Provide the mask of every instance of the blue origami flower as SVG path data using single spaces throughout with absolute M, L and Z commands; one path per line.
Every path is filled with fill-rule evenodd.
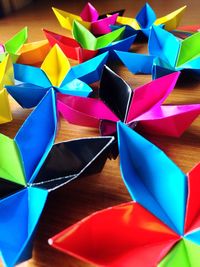
M 71 67 L 69 62 L 67 58 L 57 44 L 50 51 L 40 68 L 27 65 L 19 64 L 14 64 L 14 75 L 17 82 L 15 86 L 6 86 L 7 90 L 11 95 L 22 107 L 26 108 L 30 108 L 35 106 L 39 103 L 46 93 L 51 87 L 60 92 L 67 94 L 83 96 L 87 96 L 93 90 L 87 85 L 100 79 L 101 71 L 108 57 L 108 52 L 100 55 L 88 61 L 78 65 Z

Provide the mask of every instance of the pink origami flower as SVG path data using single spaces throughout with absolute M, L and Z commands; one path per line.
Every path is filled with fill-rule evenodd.
M 58 110 L 67 121 L 71 123 L 89 127 L 93 127 L 100 128 L 102 135 L 110 135 L 116 132 L 116 122 L 120 120 L 133 128 L 134 127 L 142 129 L 146 132 L 158 135 L 162 135 L 178 137 L 188 128 L 193 121 L 200 113 L 200 104 L 182 105 L 163 105 L 163 103 L 174 87 L 180 73 L 176 72 L 150 82 L 133 90 L 130 87 L 124 80 L 106 66 L 105 65 L 100 84 L 99 93 L 99 99 L 87 98 L 58 94 L 57 102 L 58 100 Z
M 110 16 L 104 15 L 99 15 L 98 11 L 96 9 L 92 4 L 88 2 L 84 7 L 80 15 L 81 16 L 74 14 L 55 8 L 53 8 L 53 10 L 61 26 L 65 28 L 66 29 L 71 30 L 74 20 L 76 20 L 82 24 L 86 27 L 91 30 L 92 33 L 96 35 L 100 35 L 105 34 L 111 32 L 110 25 L 114 25 L 119 14 L 121 17 L 125 11 L 123 9 L 118 11 L 110 12 L 109 11 Z

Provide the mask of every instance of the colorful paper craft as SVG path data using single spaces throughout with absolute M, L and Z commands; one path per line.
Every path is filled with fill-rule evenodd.
M 17 63 L 22 64 L 30 65 L 35 66 L 40 66 L 49 52 L 50 50 L 50 46 L 48 41 L 46 40 L 40 40 L 42 41 L 38 41 L 24 44 L 20 49 L 18 53 L 19 55 L 18 60 L 17 58 Z
M 28 38 L 28 29 L 29 28 L 25 27 L 16 34 L 3 45 L 3 50 L 1 50 L 0 57 L 0 61 L 2 61 L 8 54 L 10 55 L 13 62 L 16 62 L 19 56 L 19 51 L 22 47 L 25 42 L 26 44 L 26 42 Z
M 0 183 L 1 181 L 0 193 L 0 255 L 5 266 L 11 267 L 30 258 L 33 244 L 33 239 L 37 224 L 45 204 L 48 193 L 73 180 L 87 175 L 94 174 L 101 171 L 110 153 L 110 148 L 113 141 L 113 137 L 98 137 L 81 139 L 63 142 L 53 145 L 55 139 L 57 124 L 57 117 L 55 95 L 54 89 L 50 89 L 22 126 L 13 140 L 4 135 L 0 135 Z
M 82 47 L 89 50 L 97 50 L 105 47 L 110 44 L 114 41 L 118 41 L 119 40 L 123 37 L 123 33 L 125 29 L 125 27 L 122 27 L 109 33 L 103 35 L 99 37 L 95 37 L 93 34 L 77 21 L 75 19 L 73 26 L 72 33 L 74 38 L 81 46 Z
M 31 114 L 22 126 L 13 140 L 1 134 L 0 137 L 0 180 L 1 184 L 0 197 L 3 200 L 0 200 L 0 254 L 5 266 L 13 266 L 22 261 L 26 260 L 30 257 L 31 251 L 32 241 L 35 229 L 46 200 L 47 194 L 43 189 L 28 187 L 26 185 L 32 181 L 43 163 L 48 152 L 53 144 L 55 137 L 57 124 L 55 100 L 55 93 L 51 89 L 45 97 Z
M 152 266 L 167 267 L 172 266 L 197 267 L 200 259 L 200 239 L 199 230 L 200 222 L 199 179 L 200 163 L 186 175 L 157 147 L 123 124 L 124 123 L 118 123 L 118 138 L 120 154 L 120 162 L 122 177 L 134 201 L 100 211 L 93 214 L 87 217 L 58 234 L 49 240 L 50 245 L 66 253 L 97 266 L 110 266 L 114 267 L 125 266 L 149 267 Z
M 1 45 L 0 54 L 0 61 L 2 61 L 8 54 L 12 57 L 12 62 L 17 62 L 22 64 L 26 64 L 30 65 L 39 66 L 46 56 L 50 49 L 50 47 L 47 40 L 43 40 L 29 43 L 26 43 L 28 38 L 28 29 L 29 28 L 25 27 L 10 39 L 3 45 L 4 44 Z
M 131 46 L 133 43 L 136 37 L 136 35 L 131 35 L 118 41 L 115 41 L 105 47 L 98 50 L 89 50 L 81 47 L 81 46 L 75 39 L 55 33 L 47 30 L 43 30 L 51 46 L 58 44 L 59 46 L 62 50 L 65 55 L 69 58 L 76 60 L 80 63 L 81 63 L 88 60 L 92 58 L 98 54 L 101 54 L 108 51 L 109 53 L 109 59 L 111 58 L 112 59 L 117 57 L 113 51 L 113 50 L 128 51 Z
M 184 6 L 177 10 L 163 17 L 157 19 L 154 11 L 148 3 L 146 3 L 139 12 L 136 16 L 136 18 L 124 17 L 117 16 L 117 23 L 124 25 L 127 25 L 138 31 L 143 33 L 144 35 L 148 37 L 152 26 L 154 25 L 161 26 L 161 28 L 164 24 L 164 27 L 168 32 L 177 28 L 184 12 L 185 12 L 186 6 Z
M 76 60 L 80 63 L 81 63 L 90 59 L 97 55 L 98 51 L 99 50 L 89 50 L 82 48 L 80 44 L 74 39 L 70 37 L 65 36 L 49 31 L 44 29 L 43 32 L 44 30 L 45 35 L 49 42 L 52 48 L 56 43 L 60 47 L 65 55 L 69 58 Z
M 120 10 L 118 14 L 116 10 L 108 17 L 104 15 L 103 16 L 99 18 L 99 14 L 95 7 L 91 5 L 92 4 L 88 2 L 83 9 L 80 15 L 80 16 L 55 8 L 52 8 L 54 13 L 56 16 L 61 26 L 66 29 L 71 31 L 73 27 L 73 24 L 75 20 L 77 21 L 92 32 L 93 34 L 97 35 L 101 35 L 109 33 L 111 30 L 109 26 L 115 24 L 116 20 L 117 17 L 119 13 L 123 14 L 123 10 Z
M 7 55 L 0 64 L 0 124 L 6 123 L 11 121 L 12 120 L 12 116 L 9 103 L 8 96 L 6 89 L 4 87 L 5 84 L 11 85 L 14 84 L 14 77 L 13 68 L 10 56 L 8 55 Z
M 159 78 L 133 90 L 123 79 L 107 67 L 104 67 L 99 90 L 99 99 L 87 98 L 58 94 L 57 101 L 58 110 L 67 121 L 74 124 L 90 127 L 100 128 L 102 135 L 111 135 L 116 132 L 116 122 L 121 120 L 132 128 L 136 126 L 141 129 L 152 134 L 179 137 L 189 126 L 192 122 L 200 113 L 200 104 L 182 105 L 163 105 L 163 103 L 174 87 L 179 76 L 178 72 Z
M 115 52 L 120 59 L 128 68 L 131 72 L 136 73 L 140 72 L 149 74 L 151 73 L 154 79 L 173 72 L 176 71 L 182 71 L 189 72 L 195 76 L 195 77 L 199 77 L 200 71 L 199 63 L 200 61 L 200 50 L 198 45 L 200 38 L 200 31 L 194 34 L 183 40 L 176 38 L 173 34 L 166 31 L 165 30 L 155 26 L 153 26 L 150 34 L 148 46 L 150 55 L 144 55 L 132 53 L 117 51 Z
M 12 96 L 22 107 L 29 108 L 36 106 L 49 89 L 49 88 L 53 87 L 57 91 L 64 93 L 75 95 L 83 96 L 87 96 L 92 90 L 87 83 L 92 83 L 100 79 L 101 71 L 108 57 L 108 53 L 104 53 L 88 61 L 76 66 L 71 67 L 69 62 L 67 58 L 57 44 L 50 51 L 42 64 L 40 68 L 35 67 L 26 65 L 18 64 L 14 64 L 14 71 L 15 79 L 19 81 L 20 83 L 13 86 L 6 86 L 8 91 Z

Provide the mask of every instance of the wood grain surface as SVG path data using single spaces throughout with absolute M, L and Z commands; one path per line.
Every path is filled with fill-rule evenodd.
M 34 243 L 33 258 L 27 262 L 20 265 L 29 267 L 38 266 L 57 266 L 78 267 L 91 266 L 55 250 L 48 245 L 47 240 L 60 231 L 95 211 L 131 200 L 131 199 L 122 181 L 119 169 L 119 158 L 115 161 L 108 160 L 102 173 L 75 181 L 50 194 L 45 208 L 40 220 Z M 4 42 L 24 26 L 29 26 L 29 40 L 34 41 L 39 40 L 44 38 L 41 28 L 70 35 L 70 33 L 61 28 L 51 10 L 51 6 L 66 10 L 70 12 L 79 13 L 84 5 L 87 1 L 71 1 L 67 0 L 63 1 L 49 1 L 41 0 L 35 2 L 22 10 L 5 18 L 0 20 L 0 41 Z M 188 172 L 200 159 L 200 117 L 192 125 L 179 139 L 146 135 L 144 136 L 165 151 L 169 157 L 173 159 L 183 171 Z M 150 5 L 154 8 L 158 17 L 166 14 L 186 4 L 189 5 L 183 19 L 181 25 L 192 24 L 200 24 L 199 14 L 200 4 L 199 0 L 188 1 L 176 0 L 162 0 L 158 1 L 148 1 Z M 165 103 L 172 104 L 200 103 L 200 82 L 189 80 L 178 84 Z M 144 1 L 122 0 L 91 1 L 101 13 L 124 8 L 126 9 L 125 16 L 134 16 L 144 3 Z M 76 126 L 61 120 L 59 123 L 59 129 L 56 141 L 68 140 L 76 138 L 92 136 L 98 136 L 98 131 L 90 128 Z M 0 125 L 0 132 L 13 138 L 22 124 L 29 114 L 31 110 L 23 110 L 14 100 L 10 98 L 11 107 L 13 115 L 13 122 L 4 125 Z M 138 75 L 134 75 L 128 72 L 126 68 L 119 64 L 113 68 L 119 74 L 134 88 L 146 83 L 151 80 L 151 76 Z M 146 53 L 146 44 L 134 44 L 131 51 L 142 53 Z M 77 63 L 70 61 L 73 64 Z

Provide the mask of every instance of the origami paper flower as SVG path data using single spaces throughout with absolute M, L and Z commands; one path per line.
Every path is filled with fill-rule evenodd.
M 187 129 L 192 122 L 200 113 L 200 104 L 184 105 L 161 105 L 173 89 L 179 76 L 178 72 L 168 75 L 150 82 L 142 86 L 137 88 L 133 91 L 125 81 L 115 73 L 107 67 L 105 67 L 101 78 L 99 92 L 99 99 L 85 98 L 66 95 L 58 94 L 58 105 L 57 103 L 58 110 L 68 122 L 84 126 L 100 128 L 103 135 L 110 135 L 116 132 L 116 122 L 120 120 L 122 121 L 131 127 L 139 127 L 145 131 L 154 134 L 178 137 Z
M 91 33 L 90 33 L 85 29 L 84 29 L 82 34 L 81 29 L 79 33 L 79 26 L 77 26 L 76 36 L 77 35 L 78 36 L 77 41 L 75 39 L 55 33 L 47 30 L 43 30 L 51 46 L 58 44 L 59 46 L 67 57 L 72 59 L 77 60 L 81 63 L 89 59 L 94 57 L 98 53 L 100 54 L 108 51 L 109 53 L 109 58 L 113 59 L 113 57 L 116 58 L 116 56 L 113 50 L 128 51 L 131 46 L 133 43 L 136 37 L 136 35 L 131 35 L 126 38 L 124 38 L 121 40 L 112 42 L 106 46 L 102 48 L 93 50 L 89 50 L 82 47 L 79 43 L 79 39 L 83 40 L 84 38 L 89 48 L 93 48 L 97 45 L 91 46 Z M 93 40 L 97 43 L 96 41 L 99 40 L 94 37 Z M 101 40 L 101 46 L 105 44 Z M 107 40 L 111 39 L 110 38 L 109 35 Z M 107 38 L 106 35 L 105 38 Z
M 87 96 L 92 90 L 86 83 L 91 83 L 96 81 L 100 78 L 101 70 L 107 59 L 109 53 L 105 53 L 77 66 L 71 67 L 68 60 L 58 45 L 55 45 L 50 51 L 42 64 L 40 68 L 35 67 L 26 65 L 18 64 L 14 64 L 14 69 L 15 79 L 21 83 L 14 86 L 6 86 L 7 90 L 18 103 L 23 107 L 29 108 L 36 106 L 49 89 L 49 88 L 53 87 L 57 91 L 70 94 L 75 95 Z
M 160 25 L 160 26 L 164 25 L 164 28 L 168 31 L 170 31 L 176 28 L 178 28 L 177 27 L 186 8 L 186 5 L 181 8 L 163 17 L 157 19 L 154 11 L 148 3 L 146 3 L 139 12 L 136 16 L 136 18 L 122 17 L 118 16 L 117 18 L 117 22 L 123 25 L 128 25 L 137 30 L 141 32 L 148 37 L 151 29 L 152 25 Z
M 104 15 L 99 18 L 99 14 L 95 7 L 91 5 L 92 4 L 88 2 L 83 9 L 80 15 L 80 16 L 55 8 L 52 8 L 54 13 L 56 16 L 59 22 L 62 27 L 68 30 L 72 30 L 72 28 L 74 20 L 78 21 L 80 23 L 92 32 L 93 34 L 98 35 L 106 34 L 110 32 L 111 30 L 109 26 L 113 24 L 115 24 L 118 14 L 122 15 L 124 10 L 122 10 L 111 12 L 112 14 L 108 17 Z
M 77 21 L 74 21 L 72 32 L 74 39 L 79 42 L 80 45 L 84 48 L 90 50 L 95 50 L 99 49 L 104 48 L 112 42 L 118 40 L 122 38 L 125 27 L 122 27 L 109 33 L 103 35 L 99 37 L 95 37 L 93 34 Z
M 4 123 L 9 122 L 12 120 L 12 116 L 9 103 L 8 96 L 6 89 L 4 87 L 5 84 L 10 84 L 10 85 L 14 83 L 14 77 L 13 68 L 11 60 L 11 59 L 8 54 L 0 64 L 0 124 Z
M 107 137 L 88 138 L 64 142 L 53 145 L 55 138 L 57 122 L 55 92 L 51 88 L 22 126 L 13 140 L 3 135 L 0 135 L 0 202 L 0 254 L 5 266 L 13 266 L 31 257 L 32 244 L 34 235 L 38 221 L 44 207 L 48 193 L 73 180 L 80 177 L 100 172 L 110 152 L 110 148 L 113 138 Z
M 2 61 L 8 54 L 11 56 L 13 63 L 17 62 L 23 64 L 36 65 L 40 65 L 49 51 L 50 47 L 47 41 L 48 40 L 43 40 L 35 42 L 27 43 L 26 44 L 28 37 L 28 29 L 29 28 L 25 27 L 10 39 L 3 45 L 1 45 L 0 54 L 0 61 Z
M 167 267 L 178 266 L 197 267 L 200 259 L 200 245 L 199 228 L 200 220 L 199 213 L 200 209 L 199 192 L 199 179 L 200 163 L 186 175 L 158 148 L 129 128 L 121 123 L 119 123 L 118 130 L 118 137 L 120 152 L 120 161 L 122 176 L 127 187 L 134 201 L 94 213 L 50 239 L 49 243 L 56 248 L 80 259 L 89 262 L 98 266 L 128 266 L 147 267 L 154 266 Z
M 183 40 L 178 39 L 172 34 L 158 27 L 153 26 L 150 34 L 148 46 L 150 55 L 143 55 L 118 51 L 116 53 L 120 59 L 128 68 L 131 72 L 136 73 L 140 72 L 149 74 L 150 72 L 154 79 L 173 72 L 176 71 L 186 71 L 192 73 L 198 77 L 200 73 L 199 60 L 200 62 L 200 48 L 199 50 L 200 31 L 194 34 Z

